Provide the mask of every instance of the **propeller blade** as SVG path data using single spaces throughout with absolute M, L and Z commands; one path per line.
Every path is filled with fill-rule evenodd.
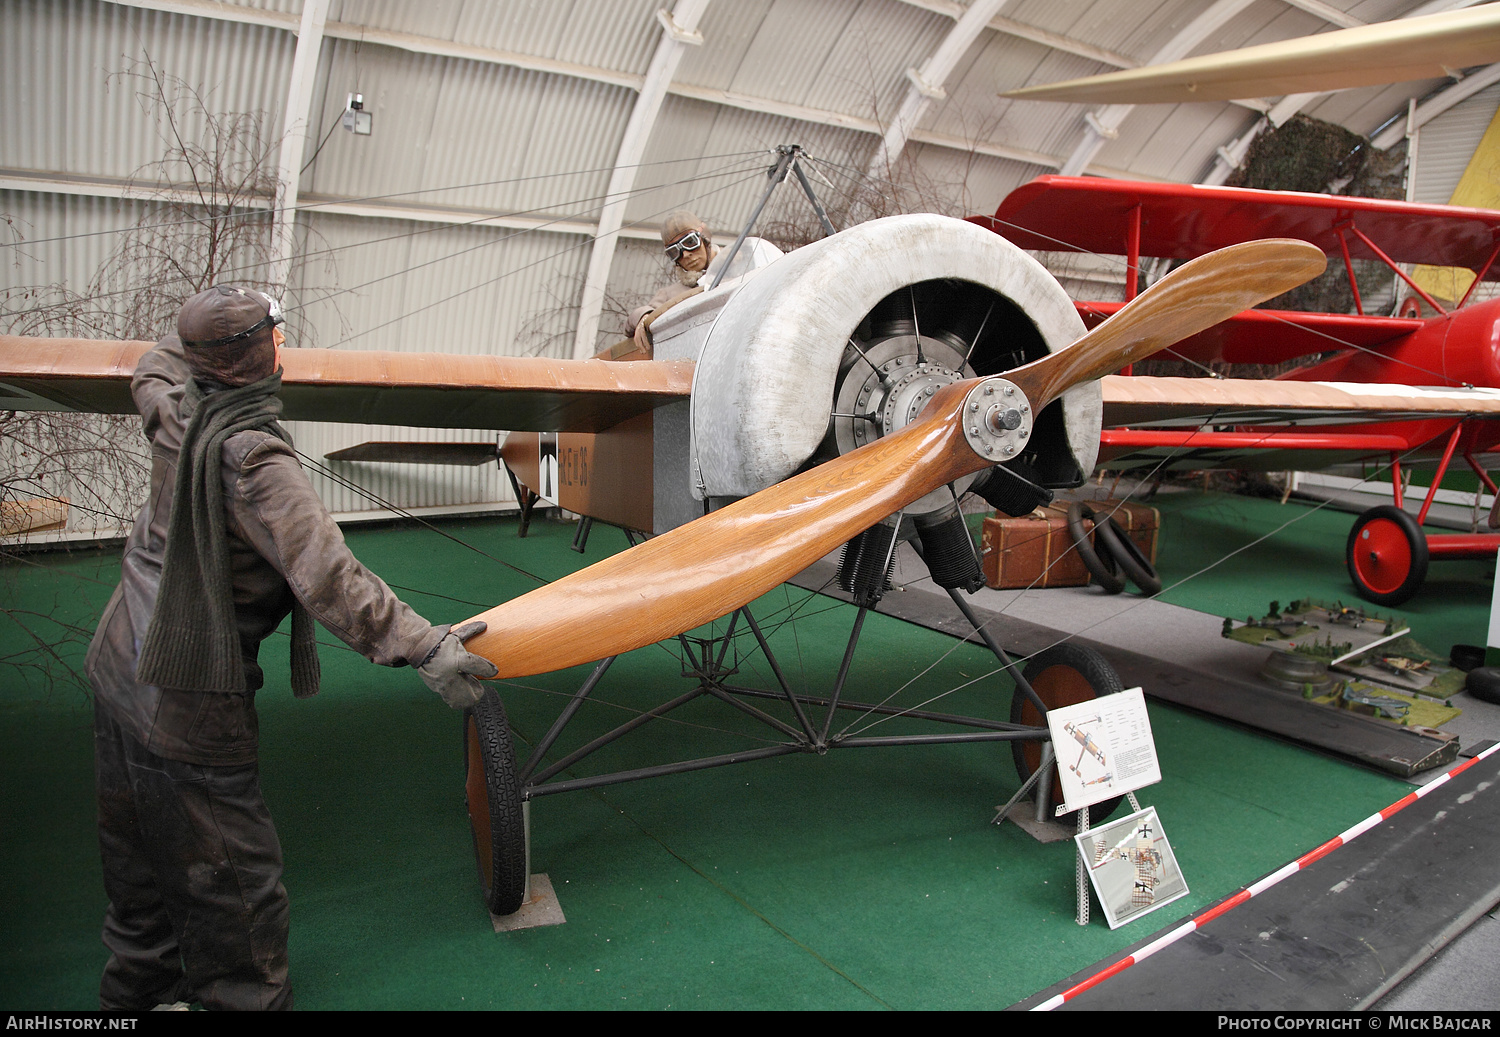
M 557 581 L 480 614 L 489 630 L 465 643 L 470 650 L 494 662 L 501 678 L 531 675 L 585 663 L 657 642 L 718 618 L 765 593 L 870 526 L 942 485 L 995 463 L 975 452 L 965 437 L 964 418 L 971 393 L 1010 382 L 1027 394 L 1034 415 L 1073 384 L 1108 373 L 1308 280 L 1327 265 L 1322 251 L 1302 241 L 1270 240 L 1232 246 L 1193 261 L 1176 270 L 1068 348 L 995 378 L 970 379 L 943 388 L 916 421 L 892 434 Z

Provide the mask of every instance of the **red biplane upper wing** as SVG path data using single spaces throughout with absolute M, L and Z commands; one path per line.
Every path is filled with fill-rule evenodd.
M 970 217 L 1026 249 L 1127 255 L 1137 210 L 1139 214 L 1139 255 L 1189 259 L 1232 244 L 1268 237 L 1300 238 L 1317 246 L 1331 257 L 1341 256 L 1340 230 L 1353 259 L 1380 259 L 1354 230 L 1369 238 L 1394 261 L 1483 270 L 1500 242 L 1500 212 L 1444 205 L 1431 205 L 1376 199 L 1184 184 L 1138 182 L 1086 177 L 1042 176 L 1010 192 L 992 217 Z M 1500 271 L 1491 268 L 1485 279 L 1500 280 Z
M 597 432 L 662 405 L 690 397 L 693 365 L 690 361 L 615 362 L 524 357 L 287 348 L 282 355 L 285 418 L 440 428 Z M 134 412 L 128 385 L 137 361 L 152 343 L 0 336 L 0 409 L 71 409 L 105 414 Z

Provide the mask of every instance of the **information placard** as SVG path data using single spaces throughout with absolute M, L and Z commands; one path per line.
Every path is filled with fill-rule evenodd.
M 1058 813 L 1069 812 L 1159 782 L 1161 775 L 1142 690 L 1135 688 L 1072 705 L 1049 709 L 1047 714 L 1064 803 Z
M 1153 806 L 1075 836 L 1075 842 L 1109 925 L 1113 929 L 1187 894 L 1189 890 Z

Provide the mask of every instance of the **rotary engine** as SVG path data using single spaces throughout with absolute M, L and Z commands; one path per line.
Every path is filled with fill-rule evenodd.
M 693 358 L 697 363 L 690 410 L 688 472 L 692 497 L 710 502 L 748 496 L 806 468 L 890 435 L 915 420 L 938 391 L 954 381 L 1002 373 L 1073 343 L 1085 330 L 1070 299 L 1045 269 L 1008 241 L 974 224 L 935 215 L 911 215 L 872 221 L 794 251 L 739 280 L 674 307 L 653 324 L 657 359 Z M 1078 485 L 1095 464 L 1102 400 L 1097 382 L 1074 387 L 1038 415 L 1031 415 L 1024 397 L 987 399 L 974 415 L 976 444 L 982 426 L 999 435 L 1021 429 L 996 451 L 995 466 L 929 494 L 849 545 L 842 568 L 847 589 L 882 587 L 894 538 L 916 536 L 940 585 L 977 587 L 979 566 L 957 502 L 972 490 L 1006 513 L 1024 514 L 1050 498 L 1049 488 Z

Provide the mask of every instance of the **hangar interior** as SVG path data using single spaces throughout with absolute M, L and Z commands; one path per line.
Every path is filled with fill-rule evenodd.
M 155 342 L 193 292 L 226 280 L 263 287 L 283 300 L 289 348 L 582 360 L 626 337 L 626 314 L 673 277 L 659 234 L 668 213 L 691 208 L 725 248 L 762 201 L 781 146 L 796 145 L 810 187 L 838 231 L 897 215 L 985 216 L 1039 175 L 1257 188 L 1500 209 L 1494 172 L 1500 64 L 1469 65 L 1425 78 L 1259 97 L 1167 103 L 1054 102 L 1001 96 L 1017 89 L 1487 5 L 1438 0 L 600 0 L 0 0 L 1 335 Z M 299 1008 L 1027 1008 L 1430 783 L 1442 769 L 1402 774 L 1156 693 L 1167 685 L 1255 684 L 1259 656 L 1218 636 L 1218 623 L 1297 597 L 1354 602 L 1343 560 L 1350 519 L 1324 491 L 1219 475 L 1153 480 L 1092 473 L 1074 497 L 1143 499 L 1159 510 L 1159 595 L 1104 596 L 1096 587 L 982 591 L 973 599 L 997 639 L 1022 655 L 1070 639 L 1097 647 L 1123 675 L 1142 674 L 1164 779 L 1139 793 L 1169 832 L 1192 892 L 1132 926 L 1077 925 L 1073 850 L 989 821 L 1019 785 L 1009 748 L 994 742 L 804 754 L 537 797 L 529 806 L 531 871 L 547 875 L 565 924 L 503 932 L 477 893 L 460 726 L 403 670 L 376 670 L 324 635 L 324 695 L 294 703 L 274 662 L 261 704 L 263 781 L 286 847 Z M 4 880 L 0 1007 L 85 1011 L 97 1005 L 102 910 L 83 651 L 120 571 L 120 544 L 145 494 L 138 419 L 16 410 L 3 417 L 6 631 L 3 637 Z M 1435 910 L 1440 862 L 1411 865 L 1410 843 L 1447 847 L 1410 808 L 1391 848 L 1323 860 L 1371 882 L 1361 917 L 1399 917 L 1370 931 L 1288 883 L 1279 903 L 1179 968 L 1179 984 L 1139 969 L 1090 1007 L 1497 1009 L 1493 875 L 1452 910 Z M 457 620 L 627 548 L 620 530 L 539 509 L 522 540 L 515 487 L 502 466 L 327 460 L 331 453 L 373 441 L 493 446 L 507 429 L 289 420 L 312 482 L 361 560 L 432 620 Z M 952 612 L 915 557 L 901 554 L 849 672 L 860 700 L 940 685 L 944 708 L 1007 712 L 1010 688 L 983 647 L 953 638 Z M 777 585 L 753 606 L 791 671 L 817 695 L 838 671 L 856 608 L 828 594 L 828 575 Z M 1399 612 L 1431 650 L 1491 643 L 1492 558 L 1441 563 Z M 579 776 L 768 748 L 766 737 L 697 704 L 569 772 Z M 683 642 L 622 655 L 581 723 L 585 739 L 653 708 L 692 665 Z M 1030 252 L 1071 299 L 1116 304 L 1137 294 L 1126 259 L 1060 243 Z M 590 667 L 501 682 L 517 745 L 536 746 Z M 792 177 L 772 191 L 753 231 L 794 256 L 823 236 L 814 210 Z M 1363 262 L 1364 297 L 1320 308 L 1394 315 L 1408 293 L 1395 275 Z M 1461 752 L 1500 736 L 1500 707 L 1459 692 Z M 1454 525 L 1480 526 L 1493 495 L 1476 479 L 1443 484 Z M 1478 813 L 1460 835 L 1463 861 L 1493 853 L 1494 826 Z M 747 675 L 775 677 L 721 622 L 715 629 Z M 857 272 L 820 286 L 830 298 L 860 287 Z M 963 505 L 975 538 L 992 505 Z M 1164 263 L 1143 265 L 1141 288 L 1169 273 Z M 1318 955 L 1276 947 L 1311 939 Z M 40 500 L 68 503 L 39 521 Z

